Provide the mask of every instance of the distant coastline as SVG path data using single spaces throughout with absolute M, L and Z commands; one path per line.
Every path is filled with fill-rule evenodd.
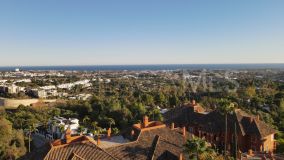
M 231 69 L 229 70 L 240 69 L 284 69 L 284 63 L 271 63 L 263 64 L 265 63 L 261 64 L 160 64 L 154 65 L 156 64 L 150 65 L 81 65 L 59 66 L 0 66 L 0 71 L 11 71 L 16 69 L 14 68 L 19 68 L 22 70 L 46 71 L 52 70 L 63 71 L 121 71 L 125 70 L 132 71 L 138 71 L 149 70 L 153 71 L 158 70 L 198 70 L 202 69 L 213 70 L 224 70 Z

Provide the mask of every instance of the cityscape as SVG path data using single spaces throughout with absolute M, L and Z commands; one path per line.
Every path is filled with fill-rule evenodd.
M 133 1 L 129 0 L 113 1 L 43 1 L 26 0 L 22 1 L 0 1 L 0 10 L 0 40 L 0 160 L 219 160 L 284 160 L 284 40 L 283 1 L 250 0 L 228 1 L 224 0 L 184 1 Z

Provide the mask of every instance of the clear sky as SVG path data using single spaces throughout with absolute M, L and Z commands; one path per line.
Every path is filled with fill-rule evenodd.
M 284 0 L 98 0 L 0 0 L 0 66 L 23 65 L 85 65 L 118 64 L 153 64 L 232 63 L 284 63 Z

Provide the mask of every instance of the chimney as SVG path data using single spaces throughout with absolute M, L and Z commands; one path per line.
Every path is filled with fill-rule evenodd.
M 253 117 L 250 117 L 250 123 L 252 123 L 254 119 Z
M 144 116 L 143 119 L 143 127 L 146 128 L 148 126 L 149 122 L 148 116 Z
M 111 129 L 110 127 L 107 131 L 107 137 L 110 141 L 111 137 Z
M 196 104 L 196 102 L 193 98 L 192 103 L 192 105 L 195 106 Z
M 260 120 L 260 116 L 258 114 L 256 117 L 257 122 L 258 121 Z
M 252 156 L 253 154 L 253 153 L 252 149 L 249 149 L 248 151 L 248 155 Z
M 183 133 L 184 138 L 186 135 L 186 130 L 185 125 L 182 129 Z
M 101 143 L 100 136 L 98 136 L 97 141 L 97 145 L 98 147 Z
M 173 130 L 175 127 L 174 123 L 171 123 L 171 129 Z
M 183 160 L 183 155 L 184 154 L 180 153 L 179 158 L 179 160 Z
M 131 136 L 134 136 L 135 133 L 134 130 L 131 130 Z
M 135 131 L 133 130 L 131 130 L 131 139 L 134 139 Z
M 65 132 L 65 139 L 67 144 L 71 142 L 71 131 L 69 127 L 68 127 L 66 131 Z

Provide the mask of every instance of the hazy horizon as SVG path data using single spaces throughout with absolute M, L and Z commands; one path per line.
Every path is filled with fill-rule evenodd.
M 277 69 L 283 70 L 284 68 L 284 63 L 276 63 L 272 64 L 163 64 L 141 65 L 82 65 L 50 66 L 0 66 L 0 71 L 13 71 L 17 68 L 24 71 L 52 71 L 50 70 L 57 71 L 110 71 L 126 71 L 124 70 L 133 71 L 142 71 L 149 70 L 153 71 L 170 70 L 221 70 L 239 70 L 272 69 Z
M 80 66 L 144 66 L 167 65 L 202 65 L 284 65 L 284 61 L 283 63 L 187 63 L 189 64 L 181 63 L 175 63 L 169 64 L 171 63 L 165 64 L 158 64 L 160 63 L 152 64 L 88 64 L 78 65 L 74 64 L 62 65 L 0 65 L 0 67 L 57 67 Z
M 26 0 L 28 1 L 0 1 L 0 56 L 0 66 L 55 66 L 90 65 L 122 65 L 185 64 L 253 64 L 284 63 L 284 9 L 284 1 L 246 0 L 235 1 L 219 0 L 214 1 L 206 0 L 197 1 L 193 0 L 183 1 L 160 0 L 154 1 L 147 0 L 143 1 L 124 0 L 120 1 L 80 1 L 66 0 L 58 1 L 54 0 L 46 1 Z

